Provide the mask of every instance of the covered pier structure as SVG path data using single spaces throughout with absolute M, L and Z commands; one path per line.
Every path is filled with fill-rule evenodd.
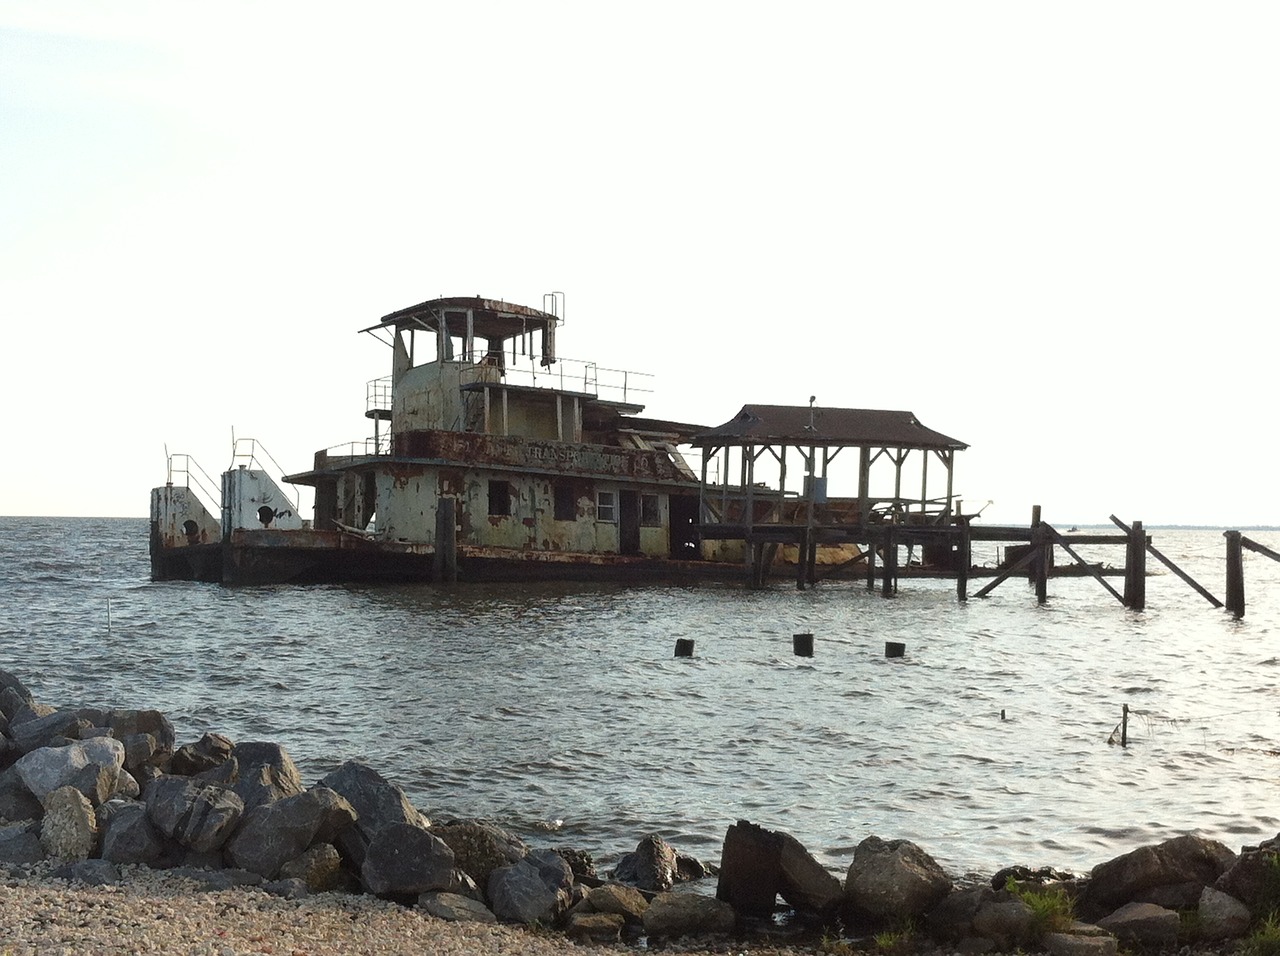
M 724 425 L 696 434 L 688 441 L 702 452 L 699 533 L 705 547 L 725 558 L 738 548 L 750 583 L 759 587 L 767 578 L 781 548 L 795 547 L 796 584 L 801 589 L 814 582 L 820 549 L 833 552 L 837 563 L 865 562 L 869 583 L 874 580 L 877 551 L 884 561 L 886 589 L 896 577 L 898 547 L 920 545 L 923 563 L 947 573 L 964 574 L 969 564 L 968 516 L 963 515 L 953 487 L 956 456 L 967 444 L 924 426 L 911 411 L 816 407 L 811 400 L 810 406 L 748 405 Z M 840 470 L 831 467 L 840 458 Z

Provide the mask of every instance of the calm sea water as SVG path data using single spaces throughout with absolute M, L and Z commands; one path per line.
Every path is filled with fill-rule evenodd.
M 429 817 L 494 817 L 537 843 L 587 848 L 606 867 L 650 832 L 703 859 L 717 860 L 725 829 L 739 818 L 791 832 L 836 873 L 848 867 L 855 845 L 870 834 L 915 840 L 956 875 L 1021 863 L 1083 870 L 1137 846 L 1189 832 L 1220 839 L 1233 848 L 1277 835 L 1280 822 L 1280 563 L 1246 554 L 1247 616 L 1237 623 L 1167 572 L 1149 578 L 1147 612 L 1127 612 L 1091 578 L 1053 579 L 1043 608 L 1023 580 L 1007 581 L 986 598 L 957 603 L 952 582 L 906 580 L 893 600 L 856 583 L 826 584 L 802 593 L 784 583 L 759 593 L 737 587 L 475 586 L 289 586 L 231 589 L 201 583 L 150 583 L 144 519 L 0 518 L 0 667 L 14 672 L 47 704 L 159 708 L 172 718 L 182 743 L 214 730 L 238 740 L 273 740 L 290 750 L 309 784 L 345 759 L 360 757 L 403 788 Z M 1221 597 L 1225 549 L 1221 532 L 1152 530 L 1157 547 Z M 1107 744 L 1125 703 L 1133 710 L 1128 748 Z M 793 656 L 792 634 L 814 633 L 814 657 Z M 678 637 L 695 640 L 694 658 L 672 656 Z M 885 641 L 906 643 L 904 659 L 885 659 Z M 1120 565 L 1122 550 L 1103 547 L 1093 557 Z M 1280 549 L 1280 534 L 1258 532 L 1252 538 Z

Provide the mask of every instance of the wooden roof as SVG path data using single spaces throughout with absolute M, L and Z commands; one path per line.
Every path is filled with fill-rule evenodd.
M 445 313 L 471 311 L 473 316 L 473 328 L 476 335 L 483 338 L 505 339 L 555 325 L 559 320 L 556 316 L 530 307 L 476 296 L 437 298 L 383 316 L 378 324 L 362 331 L 392 326 L 396 328 L 419 328 L 434 331 L 438 329 Z M 452 334 L 460 334 L 463 330 L 455 320 L 447 323 Z
M 692 445 L 704 447 L 781 444 L 798 446 L 902 448 L 940 450 L 958 450 L 968 448 L 967 444 L 927 428 L 909 411 L 748 404 L 732 419 L 721 426 L 695 434 L 690 440 Z

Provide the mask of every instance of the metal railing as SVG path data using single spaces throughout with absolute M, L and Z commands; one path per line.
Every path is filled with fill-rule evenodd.
M 168 453 L 166 448 L 167 466 L 166 484 L 185 487 L 192 491 L 210 513 L 216 515 L 221 514 L 221 499 L 220 482 L 213 480 L 191 455 L 184 453 Z
M 239 466 L 268 472 L 273 481 L 279 486 L 291 503 L 296 514 L 300 514 L 300 495 L 297 487 L 284 480 L 285 471 L 258 440 L 250 438 L 233 438 L 233 451 L 232 460 L 228 470 L 233 470 Z M 293 491 L 292 498 L 283 487 L 286 483 Z M 264 463 L 269 464 L 271 468 L 264 467 Z

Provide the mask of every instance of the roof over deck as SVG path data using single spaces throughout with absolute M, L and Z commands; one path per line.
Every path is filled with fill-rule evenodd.
M 733 419 L 718 427 L 693 435 L 689 443 L 701 447 L 715 447 L 777 444 L 795 446 L 844 447 L 877 447 L 937 450 L 959 450 L 967 448 L 967 444 L 925 427 L 911 411 L 747 404 Z
M 437 298 L 383 316 L 379 323 L 361 331 L 367 332 L 382 328 L 438 330 L 441 322 L 446 322 L 451 333 L 458 334 L 464 330 L 443 319 L 447 312 L 472 312 L 472 327 L 476 336 L 492 340 L 507 339 L 532 331 L 553 327 L 559 320 L 555 315 L 526 306 L 478 297 Z

